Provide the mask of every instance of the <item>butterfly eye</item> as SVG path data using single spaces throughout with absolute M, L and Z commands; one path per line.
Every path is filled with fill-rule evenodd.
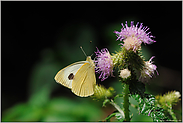
M 69 80 L 72 80 L 74 78 L 74 74 L 72 73 L 70 73 L 70 75 L 68 77 Z

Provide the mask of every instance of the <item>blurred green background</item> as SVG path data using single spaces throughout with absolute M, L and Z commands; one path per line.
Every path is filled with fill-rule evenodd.
M 1 87 L 1 121 L 42 121 L 46 122 L 85 121 L 100 121 L 104 119 L 115 110 L 112 106 L 102 107 L 102 102 L 93 100 L 89 97 L 85 98 L 78 97 L 71 92 L 71 90 L 58 84 L 54 81 L 54 77 L 59 70 L 72 63 L 86 59 L 80 48 L 81 45 L 88 56 L 93 54 L 92 59 L 95 55 L 96 47 L 100 49 L 107 47 L 111 54 L 120 48 L 119 44 L 113 31 L 115 30 L 120 31 L 122 23 L 126 21 L 142 22 L 144 26 L 148 26 L 157 43 L 142 46 L 142 51 L 147 61 L 153 56 L 157 56 L 153 60 L 158 67 L 157 69 L 160 75 L 152 79 L 146 87 L 147 91 L 153 95 L 162 94 L 174 90 L 179 91 L 182 95 L 182 30 L 181 26 L 182 22 L 182 5 L 181 1 L 177 2 L 126 2 L 122 1 L 108 2 L 66 2 L 62 1 L 52 2 L 22 2 L 18 1 L 14 2 L 2 1 L 1 4 L 1 42 L 2 46 L 1 53 L 2 62 Z M 103 85 L 107 88 L 110 86 L 114 87 L 117 92 L 121 93 L 120 82 L 115 78 L 110 78 L 102 82 L 98 78 L 96 82 Z M 131 113 L 133 116 L 132 121 L 152 121 L 151 118 L 138 114 L 137 110 L 130 106 Z M 175 107 L 177 119 L 182 120 L 182 104 L 181 100 Z M 132 103 L 136 103 L 134 99 L 130 99 Z

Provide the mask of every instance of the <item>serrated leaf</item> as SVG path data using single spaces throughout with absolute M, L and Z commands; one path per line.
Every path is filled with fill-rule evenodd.
M 144 94 L 143 98 L 141 98 L 141 96 L 137 94 L 138 95 L 132 95 L 137 102 L 139 103 L 139 107 L 138 109 L 141 114 L 152 117 L 153 119 L 153 121 L 158 122 L 168 121 L 167 120 L 167 118 L 164 113 L 164 109 L 156 106 L 155 103 L 155 97 L 152 95 L 148 94 Z
M 116 114 L 115 112 L 115 116 L 117 120 L 121 122 L 124 121 L 125 117 L 123 117 L 121 113 L 117 112 Z

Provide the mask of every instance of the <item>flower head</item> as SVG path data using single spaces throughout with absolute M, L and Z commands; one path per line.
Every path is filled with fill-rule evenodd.
M 157 104 L 159 104 L 165 109 L 166 109 L 172 106 L 173 105 L 174 105 L 178 102 L 179 102 L 181 95 L 179 91 L 173 91 L 169 92 L 163 95 L 158 95 L 155 97 L 157 102 L 159 103 Z
M 147 82 L 149 79 L 153 77 L 154 73 L 155 69 L 156 70 L 157 74 L 158 75 L 159 75 L 157 70 L 156 69 L 157 69 L 157 66 L 153 64 L 152 64 L 151 60 L 156 56 L 154 56 L 150 58 L 150 60 L 145 62 L 145 67 L 144 65 L 142 72 L 141 70 L 141 74 L 139 80 L 143 82 Z
M 131 72 L 127 69 L 122 69 L 124 70 L 120 70 L 120 74 L 119 77 L 124 78 L 129 78 L 127 77 L 131 76 Z
M 96 66 L 95 68 L 97 73 L 100 73 L 99 80 L 100 78 L 102 82 L 103 81 L 109 77 L 107 76 L 111 76 L 109 75 L 113 76 L 113 62 L 110 54 L 108 50 L 106 49 L 108 48 L 105 48 L 100 51 L 99 51 L 97 47 L 97 52 L 95 52 L 96 54 L 96 60 L 94 61 Z
M 121 32 L 115 31 L 113 32 L 118 35 L 115 36 L 117 36 L 117 40 L 119 40 L 119 38 L 121 42 L 124 38 L 124 44 L 121 44 L 127 48 L 127 49 L 131 49 L 135 50 L 139 48 L 142 42 L 146 43 L 144 44 L 149 44 L 153 42 L 157 42 L 150 38 L 154 38 L 155 37 L 149 34 L 152 32 L 146 32 L 150 29 L 146 26 L 145 28 L 143 25 L 143 24 L 142 22 L 138 28 L 139 21 L 135 26 L 133 21 L 131 21 L 131 25 L 132 26 L 128 27 L 127 22 L 126 20 L 126 23 L 124 27 L 123 23 L 121 24 L 122 26 Z
M 133 50 L 135 52 L 139 49 L 141 48 L 141 43 L 143 43 L 136 38 L 138 37 L 130 37 L 126 38 L 124 41 L 123 39 L 124 43 L 125 44 L 120 43 L 128 50 Z

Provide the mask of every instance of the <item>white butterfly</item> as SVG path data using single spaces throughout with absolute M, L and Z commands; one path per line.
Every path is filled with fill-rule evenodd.
M 64 68 L 57 73 L 55 77 L 56 82 L 61 84 L 71 89 L 73 93 L 77 95 L 77 96 L 84 97 L 90 96 L 94 94 L 94 87 L 96 84 L 95 69 L 95 65 L 93 61 L 89 55 L 86 60 L 87 61 L 80 61 L 72 64 Z

